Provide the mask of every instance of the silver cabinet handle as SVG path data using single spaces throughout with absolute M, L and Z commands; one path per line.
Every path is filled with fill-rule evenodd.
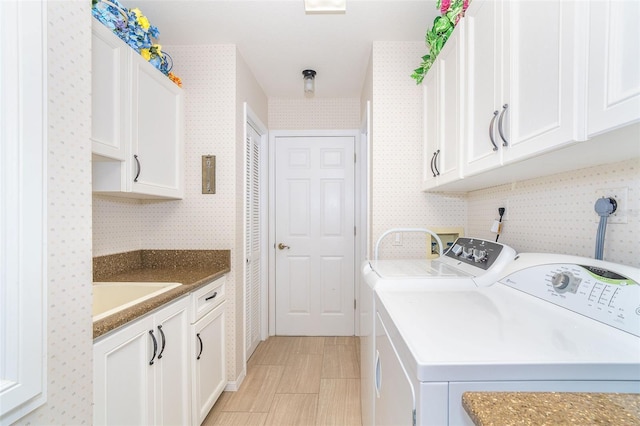
M 504 104 L 503 107 L 502 111 L 500 114 L 498 122 L 498 131 L 500 136 L 503 141 L 503 146 L 508 146 L 509 144 L 503 132 L 503 119 L 506 113 L 508 106 L 508 104 Z
M 141 165 L 137 155 L 134 155 L 134 160 L 136 161 L 137 167 L 137 173 L 134 179 L 134 182 L 138 182 L 138 179 L 141 172 Z
M 278 246 L 279 249 L 282 250 L 286 249 L 290 249 L 290 247 L 289 246 L 282 243 L 279 243 Z
M 439 176 L 440 174 L 439 170 L 437 166 L 437 160 L 440 153 L 440 152 L 439 148 L 434 154 L 434 160 L 433 162 L 435 171 L 435 175 Z
M 493 146 L 493 151 L 497 151 L 499 149 L 498 148 L 495 142 L 494 135 L 494 123 L 499 113 L 497 110 L 493 112 L 494 115 L 490 123 L 489 132 L 490 140 Z

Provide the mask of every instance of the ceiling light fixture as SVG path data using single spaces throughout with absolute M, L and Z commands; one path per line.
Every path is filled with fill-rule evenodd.
M 315 85 L 314 80 L 315 82 L 316 71 L 308 69 L 302 71 L 304 84 L 304 90 L 305 94 L 309 94 L 309 95 L 313 94 L 315 89 Z
M 346 0 L 305 0 L 305 13 L 346 13 Z

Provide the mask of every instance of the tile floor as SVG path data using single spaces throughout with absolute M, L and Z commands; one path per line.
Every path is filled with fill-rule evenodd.
M 223 392 L 204 422 L 204 426 L 223 425 L 294 425 L 298 426 L 319 425 L 361 426 L 360 389 L 359 341 L 358 337 L 294 337 L 274 336 L 260 344 L 248 362 L 246 377 L 238 392 Z

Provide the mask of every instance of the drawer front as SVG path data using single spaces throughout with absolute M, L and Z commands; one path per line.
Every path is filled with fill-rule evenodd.
M 194 292 L 191 295 L 193 305 L 191 323 L 193 324 L 225 300 L 226 297 L 225 288 L 226 275 L 215 280 Z

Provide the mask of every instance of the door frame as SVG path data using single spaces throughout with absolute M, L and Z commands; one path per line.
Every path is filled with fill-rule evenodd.
M 354 174 L 354 200 L 356 208 L 354 222 L 356 229 L 356 242 L 354 250 L 354 296 L 358 301 L 357 282 L 357 276 L 360 268 L 357 260 L 361 258 L 362 247 L 357 243 L 359 235 L 366 230 L 362 217 L 358 210 L 362 197 L 366 197 L 366 184 L 361 182 L 362 178 L 361 167 L 366 165 L 367 158 L 360 158 L 363 152 L 360 141 L 361 129 L 345 129 L 343 130 L 269 130 L 268 154 L 269 160 L 268 171 L 269 175 L 268 194 L 269 205 L 268 224 L 268 293 L 269 297 L 268 316 L 268 332 L 269 336 L 275 335 L 275 314 L 276 310 L 275 297 L 275 261 L 276 257 L 275 240 L 275 146 L 277 137 L 338 137 L 345 136 L 354 138 L 356 158 Z M 354 308 L 354 336 L 358 331 L 358 316 Z

